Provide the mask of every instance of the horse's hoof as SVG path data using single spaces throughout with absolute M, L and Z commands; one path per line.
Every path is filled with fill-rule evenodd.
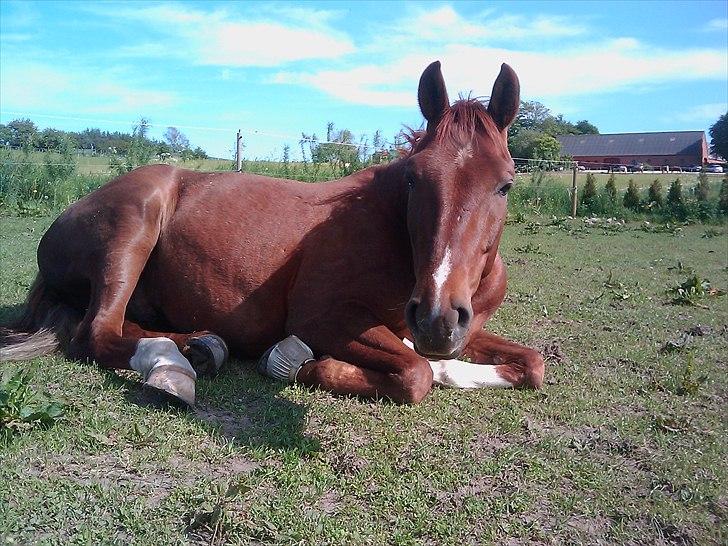
M 295 382 L 296 376 L 301 367 L 308 362 L 314 360 L 314 355 L 310 348 L 294 335 L 291 335 L 267 350 L 260 359 L 257 367 L 259 372 L 272 378 L 289 383 Z
M 226 344 L 223 339 L 216 335 L 212 334 L 203 334 L 202 336 L 190 338 L 181 353 L 188 359 L 198 375 L 210 377 L 214 376 L 218 373 L 229 357 L 229 352 Z
M 172 365 L 163 365 L 153 368 L 143 385 L 143 390 L 152 402 L 161 405 L 169 405 L 184 409 L 193 409 L 195 404 L 195 379 L 192 370 L 188 370 Z

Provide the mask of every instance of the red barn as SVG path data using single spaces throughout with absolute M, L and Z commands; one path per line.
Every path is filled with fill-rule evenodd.
M 597 168 L 609 165 L 621 165 L 630 166 L 649 165 L 654 167 L 671 166 L 684 167 L 705 165 L 708 161 L 708 147 L 704 131 L 676 131 L 669 132 L 563 135 L 556 136 L 561 145 L 561 154 L 572 158 L 580 164 Z

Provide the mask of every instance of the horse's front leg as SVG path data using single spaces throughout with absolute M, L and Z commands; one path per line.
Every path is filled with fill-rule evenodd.
M 544 364 L 542 357 L 534 350 L 483 331 L 477 331 L 466 346 L 461 355 L 468 360 L 453 359 L 433 360 L 429 361 L 433 374 L 433 383 L 440 386 L 465 389 L 486 388 L 502 388 L 523 387 L 540 388 L 543 382 Z M 404 338 L 404 344 L 411 348 L 414 344 L 409 340 Z
M 330 316 L 324 321 L 290 326 L 289 330 L 311 348 L 310 360 L 305 357 L 306 347 L 288 346 L 287 353 L 296 353 L 294 365 L 301 368 L 292 371 L 287 380 L 309 386 L 321 388 L 337 394 L 362 396 L 368 398 L 388 398 L 398 403 L 414 404 L 420 402 L 432 388 L 432 372 L 427 360 L 403 345 L 400 339 L 384 326 L 376 323 L 375 319 L 368 320 L 364 312 Z M 261 361 L 261 371 L 270 375 L 272 363 L 266 353 Z M 281 347 L 283 342 L 273 347 Z
M 462 353 L 466 357 L 480 365 L 485 365 L 489 373 L 493 373 L 504 382 L 511 384 L 506 386 L 540 388 L 543 384 L 545 365 L 542 356 L 534 349 L 518 344 L 482 330 L 473 333 Z

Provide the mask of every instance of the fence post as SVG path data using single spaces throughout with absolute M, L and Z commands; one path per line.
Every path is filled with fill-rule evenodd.
M 578 166 L 575 161 L 572 168 L 572 191 L 571 216 L 576 218 L 578 200 L 577 195 L 577 178 Z
M 241 173 L 242 169 L 242 139 L 241 132 L 240 128 L 237 132 L 236 143 L 236 171 Z

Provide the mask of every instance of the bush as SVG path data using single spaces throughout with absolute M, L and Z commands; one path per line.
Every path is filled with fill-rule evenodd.
M 678 178 L 672 182 L 668 191 L 667 197 L 667 201 L 668 205 L 673 207 L 679 205 L 683 203 L 682 193 L 682 189 L 681 180 Z
M 720 189 L 719 201 L 718 206 L 719 211 L 723 214 L 728 215 L 728 174 L 726 174 L 723 179 Z
M 587 173 L 586 180 L 582 194 L 581 201 L 582 205 L 586 208 L 587 211 L 591 212 L 594 204 L 595 199 L 597 194 L 595 176 L 591 173 Z
M 648 199 L 647 204 L 648 208 L 659 208 L 663 206 L 664 201 L 662 193 L 662 187 L 660 181 L 657 179 L 655 179 L 649 188 L 648 193 Z
M 641 207 L 639 192 L 633 179 L 630 179 L 623 199 L 623 203 L 624 207 L 633 211 L 639 211 Z
M 605 192 L 609 197 L 611 201 L 616 201 L 617 195 L 616 181 L 615 178 L 614 173 L 611 173 L 606 183 L 605 188 Z
M 698 201 L 703 202 L 707 202 L 709 198 L 710 186 L 707 174 L 701 171 L 698 176 L 698 183 L 695 189 L 695 196 Z

